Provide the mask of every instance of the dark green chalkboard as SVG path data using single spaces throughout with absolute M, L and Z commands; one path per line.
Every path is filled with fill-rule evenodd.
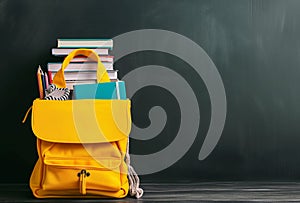
M 25 124 L 20 124 L 23 116 L 33 100 L 38 96 L 35 74 L 39 64 L 45 68 L 47 63 L 62 60 L 51 55 L 51 48 L 56 47 L 56 38 L 111 38 L 130 31 L 145 29 L 158 29 L 167 30 L 184 36 L 198 44 L 208 55 L 215 65 L 222 79 L 225 88 L 227 103 L 226 121 L 221 138 L 213 152 L 204 160 L 198 160 L 199 152 L 208 130 L 211 117 L 211 105 L 208 92 L 204 82 L 191 66 L 181 59 L 166 53 L 151 51 L 133 53 L 121 59 L 114 64 L 121 77 L 138 67 L 155 64 L 168 67 L 183 77 L 192 88 L 199 104 L 201 119 L 197 136 L 192 146 L 182 158 L 170 167 L 157 173 L 141 176 L 143 181 L 222 180 L 295 180 L 300 178 L 300 146 L 300 96 L 299 92 L 300 80 L 300 0 L 197 0 L 111 1 L 93 0 L 81 1 L 77 0 L 51 1 L 26 0 L 20 1 L 0 0 L 1 76 L 0 80 L 2 125 L 0 183 L 27 183 L 37 157 L 35 139 L 31 131 L 29 118 Z M 180 106 L 172 94 L 166 89 L 156 86 L 141 88 L 132 98 L 132 113 L 134 124 L 142 129 L 150 125 L 148 114 L 150 108 L 157 106 L 164 108 L 168 118 L 166 125 L 162 132 L 154 138 L 146 141 L 131 140 L 131 152 L 137 154 L 153 153 L 164 148 L 176 138 L 180 124 Z

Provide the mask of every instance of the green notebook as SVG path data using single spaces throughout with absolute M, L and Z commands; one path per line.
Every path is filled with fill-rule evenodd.
M 126 93 L 125 82 L 123 81 L 118 81 L 116 82 L 109 82 L 93 84 L 82 84 L 74 85 L 73 88 L 74 99 L 126 99 Z

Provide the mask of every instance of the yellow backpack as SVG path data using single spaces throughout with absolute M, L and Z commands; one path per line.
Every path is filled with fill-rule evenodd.
M 143 191 L 139 186 L 139 179 L 129 162 L 128 143 L 131 124 L 130 99 L 120 100 L 115 99 L 109 100 L 88 99 L 78 100 L 68 100 L 62 101 L 52 100 L 34 99 L 32 107 L 32 114 L 31 119 L 33 132 L 37 139 L 37 147 L 38 159 L 30 177 L 30 187 L 35 197 L 40 198 L 99 198 L 108 197 L 123 198 L 129 194 L 138 198 L 143 195 Z M 65 87 L 64 70 L 73 58 L 78 55 L 82 55 L 94 58 L 98 62 L 97 77 L 98 82 L 106 82 L 110 81 L 107 73 L 97 54 L 93 51 L 89 49 L 77 49 L 69 54 L 65 59 L 60 70 L 56 74 L 53 79 L 53 83 L 59 87 Z M 24 123 L 29 112 L 28 111 L 23 121 Z

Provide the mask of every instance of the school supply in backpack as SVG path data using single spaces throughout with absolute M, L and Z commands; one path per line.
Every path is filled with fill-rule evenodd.
M 139 198 L 143 195 L 143 190 L 139 187 L 140 182 L 139 178 L 130 164 L 129 149 L 129 136 L 131 128 L 131 116 L 130 107 L 131 103 L 129 99 L 95 99 L 95 98 L 72 100 L 49 100 L 37 98 L 33 101 L 32 110 L 32 131 L 36 137 L 38 158 L 30 178 L 30 187 L 34 196 L 38 198 L 102 198 L 106 197 L 119 198 L 127 197 L 127 194 Z M 65 58 L 61 68 L 54 76 L 52 88 L 66 88 L 66 83 L 64 77 L 64 70 L 72 59 L 77 55 L 81 55 L 93 58 L 98 62 L 97 77 L 98 84 L 106 83 L 110 83 L 109 77 L 97 54 L 92 49 L 76 49 Z M 24 123 L 29 111 L 25 114 Z

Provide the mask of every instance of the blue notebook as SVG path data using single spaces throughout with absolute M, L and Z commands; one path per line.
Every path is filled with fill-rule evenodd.
M 109 82 L 93 84 L 82 84 L 74 85 L 73 88 L 74 99 L 126 99 L 126 93 L 125 82 L 123 81 L 118 81 L 116 82 Z

